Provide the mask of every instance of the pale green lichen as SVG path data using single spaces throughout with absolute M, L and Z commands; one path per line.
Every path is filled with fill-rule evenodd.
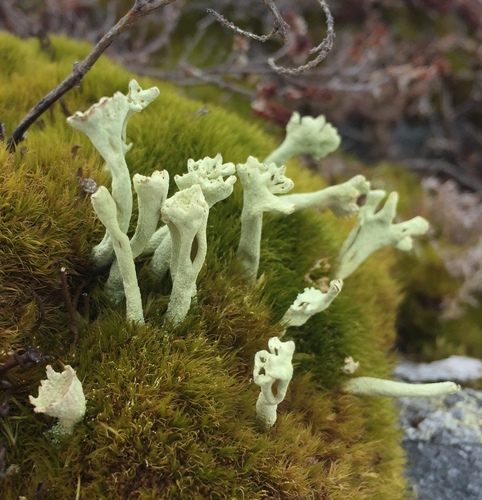
M 29 396 L 30 403 L 35 406 L 34 411 L 37 413 L 44 413 L 48 415 L 59 419 L 59 429 L 62 433 L 69 434 L 73 433 L 73 428 L 84 416 L 86 409 L 86 401 L 81 382 L 78 379 L 75 371 L 70 365 L 66 365 L 63 371 L 59 373 L 54 371 L 49 364 L 46 368 L 47 380 L 42 380 L 38 392 L 38 397 Z
M 346 382 L 343 386 L 344 391 L 351 394 L 358 395 L 397 397 L 411 396 L 416 397 L 428 397 L 449 394 L 460 391 L 460 386 L 453 382 L 443 382 L 424 384 L 413 384 L 370 377 L 357 377 Z
M 300 326 L 304 324 L 314 315 L 327 309 L 331 303 L 339 294 L 343 286 L 342 280 L 334 280 L 330 282 L 330 288 L 325 294 L 319 289 L 313 287 L 309 288 L 305 288 L 304 292 L 298 294 L 296 299 L 283 316 L 282 321 L 287 323 L 287 327 L 294 326 Z
M 295 345 L 293 341 L 281 342 L 278 337 L 269 338 L 268 345 L 269 352 L 265 350 L 257 352 L 255 356 L 253 376 L 254 383 L 259 386 L 261 390 L 256 404 L 257 420 L 261 427 L 266 430 L 273 426 L 277 418 L 277 407 L 284 400 L 288 387 L 293 375 L 292 359 L 295 349 Z
M 129 82 L 129 90 L 127 96 L 118 91 L 111 97 L 104 97 L 84 112 L 77 112 L 67 118 L 67 122 L 74 128 L 85 133 L 106 162 L 106 166 L 112 177 L 112 195 L 118 206 L 117 212 L 119 227 L 123 232 L 127 232 L 132 212 L 132 196 L 130 175 L 125 159 L 125 155 L 131 146 L 126 143 L 126 128 L 129 118 L 134 114 L 141 111 L 160 94 L 157 86 L 143 91 L 135 79 Z M 93 249 L 92 256 L 95 265 L 100 268 L 106 266 L 112 261 L 113 255 L 112 244 L 106 235 L 101 243 Z
M 161 172 L 156 171 L 150 176 L 143 176 L 139 174 L 135 174 L 133 178 L 133 183 L 138 199 L 138 220 L 135 232 L 130 241 L 131 250 L 133 259 L 140 255 L 152 236 L 158 224 L 160 217 L 162 205 L 166 199 L 169 186 L 169 173 L 165 170 Z M 105 291 L 114 302 L 119 302 L 125 296 L 124 292 L 122 275 L 120 269 L 117 259 L 112 264 L 109 276 L 105 286 Z
M 129 321 L 134 321 L 139 324 L 143 324 L 144 320 L 140 290 L 138 284 L 135 266 L 128 236 L 121 229 L 118 222 L 117 213 L 117 206 L 115 201 L 105 186 L 101 186 L 91 197 L 93 207 L 106 229 L 113 247 L 123 281 L 124 292 L 126 299 L 126 316 Z
M 293 182 L 285 176 L 285 166 L 278 166 L 274 163 L 261 163 L 255 158 L 250 156 L 245 164 L 237 164 L 237 172 L 243 188 L 243 207 L 241 217 L 241 233 L 237 253 L 238 258 L 242 261 L 246 276 L 251 282 L 255 281 L 259 266 L 263 213 L 267 212 L 281 214 L 292 214 L 296 206 L 275 195 L 285 193 L 293 188 Z
M 360 208 L 356 224 L 348 236 L 340 251 L 337 277 L 344 280 L 355 271 L 361 263 L 375 251 L 388 246 L 393 246 L 400 250 L 407 251 L 411 249 L 413 245 L 412 236 L 424 234 L 428 230 L 429 224 L 423 217 L 418 216 L 408 221 L 400 223 L 393 223 L 396 213 L 396 207 L 398 199 L 398 195 L 395 191 L 390 194 L 384 206 L 376 213 L 377 205 L 385 196 L 385 190 L 373 190 L 368 192 L 365 205 Z
M 291 117 L 286 127 L 286 135 L 284 140 L 281 145 L 272 152 L 264 161 L 266 163 L 274 163 L 280 166 L 285 164 L 290 159 L 295 156 L 303 154 L 312 156 L 318 160 L 323 158 L 337 149 L 340 145 L 341 139 L 335 127 L 328 123 L 322 114 L 315 118 L 308 116 L 301 117 L 298 112 L 294 112 Z
M 336 217 L 347 218 L 357 214 L 360 211 L 357 202 L 361 195 L 367 194 L 370 188 L 370 184 L 363 175 L 358 175 L 341 184 L 328 187 L 312 193 L 292 193 L 282 196 L 283 200 L 294 204 L 296 211 L 309 208 L 322 209 L 330 209 Z
M 196 161 L 189 159 L 187 163 L 188 173 L 181 175 L 177 175 L 173 178 L 180 190 L 186 189 L 194 185 L 199 185 L 209 208 L 231 195 L 236 178 L 233 174 L 235 173 L 235 167 L 233 163 L 224 163 L 221 154 L 217 154 L 214 158 L 206 157 L 201 160 Z M 171 239 L 164 225 L 156 231 L 150 240 L 145 250 L 144 254 L 154 253 L 150 262 L 149 266 L 158 279 L 162 279 L 165 275 L 169 267 L 170 258 L 172 247 Z
M 191 305 L 192 298 L 196 296 L 196 280 L 204 262 L 207 249 L 206 228 L 209 212 L 209 206 L 205 200 L 200 186 L 196 184 L 189 188 L 179 191 L 166 201 L 162 209 L 162 218 L 169 228 L 172 245 L 170 268 L 173 284 L 169 303 L 166 315 L 166 319 L 175 325 L 179 325 L 185 318 Z M 196 255 L 192 255 L 194 249 Z

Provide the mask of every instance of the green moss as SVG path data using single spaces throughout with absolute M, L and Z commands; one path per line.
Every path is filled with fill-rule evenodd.
M 91 298 L 91 320 L 81 320 L 79 341 L 72 348 L 66 310 L 60 294 L 59 266 L 67 266 L 72 291 L 90 274 L 89 251 L 103 233 L 88 200 L 79 191 L 77 169 L 101 183 L 108 183 L 98 155 L 84 136 L 67 126 L 59 105 L 43 117 L 43 127 L 32 127 L 24 144 L 29 151 L 12 155 L 0 152 L 0 273 L 0 331 L 3 351 L 32 344 L 74 366 L 83 383 L 87 399 L 87 414 L 70 439 L 54 443 L 48 432 L 54 422 L 47 416 L 34 414 L 26 396 L 36 392 L 42 369 L 27 373 L 13 391 L 11 414 L 0 421 L 1 440 L 7 446 L 7 465 L 16 464 L 20 472 L 1 480 L 2 499 L 32 498 L 40 481 L 46 498 L 146 499 L 265 498 L 395 499 L 404 497 L 403 460 L 392 401 L 341 394 L 343 357 L 350 355 L 361 362 L 361 374 L 388 376 L 393 360 L 386 354 L 394 340 L 395 311 L 401 295 L 388 270 L 394 265 L 391 251 L 382 252 L 365 263 L 347 282 L 343 291 L 329 309 L 290 333 L 296 341 L 295 374 L 285 402 L 280 405 L 278 424 L 267 434 L 260 433 L 255 424 L 255 403 L 259 389 L 251 381 L 254 353 L 266 347 L 268 338 L 281 333 L 280 317 L 305 285 L 304 275 L 320 257 L 333 264 L 341 243 L 353 222 L 337 221 L 329 214 L 303 213 L 284 218 L 266 218 L 262 245 L 261 278 L 254 289 L 247 288 L 234 254 L 239 234 L 242 195 L 240 185 L 229 199 L 212 210 L 209 223 L 207 260 L 199 279 L 199 299 L 180 329 L 165 331 L 163 320 L 170 285 L 154 283 L 140 261 L 138 266 L 147 324 L 141 328 L 125 323 L 123 310 L 113 310 L 101 290 L 104 277 L 93 277 L 87 290 Z M 250 153 L 263 158 L 275 144 L 257 126 L 214 106 L 208 115 L 196 116 L 200 103 L 182 99 L 170 85 L 140 79 L 141 86 L 159 85 L 162 95 L 128 126 L 128 138 L 135 144 L 127 159 L 132 171 L 147 174 L 156 168 L 169 170 L 171 177 L 184 171 L 187 157 L 198 158 L 220 152 L 227 161 L 243 162 Z M 8 72 L 0 71 L 0 115 L 10 131 L 30 107 L 70 71 L 71 63 L 86 54 L 88 46 L 53 37 L 55 58 L 40 51 L 35 41 L 23 42 L 1 33 L 0 43 L 21 54 L 20 58 L 7 58 Z M 81 85 L 63 98 L 69 110 L 85 109 L 104 95 L 126 90 L 131 75 L 104 58 L 97 64 Z M 321 181 L 292 164 L 287 171 L 299 189 L 321 187 Z M 45 319 L 39 329 L 32 329 L 38 314 L 30 291 L 39 294 L 45 307 Z M 76 143 L 82 146 L 73 160 L 71 150 Z

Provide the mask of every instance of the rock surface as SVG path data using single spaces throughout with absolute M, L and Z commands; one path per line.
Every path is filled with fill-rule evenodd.
M 399 398 L 398 403 L 400 410 L 400 423 L 404 430 L 403 447 L 407 453 L 408 467 L 407 473 L 417 498 L 421 500 L 482 500 L 482 391 L 467 389 L 451 395 L 433 398 Z
M 397 378 L 403 379 L 412 382 L 432 382 L 448 380 L 461 383 L 480 378 L 482 378 L 482 361 L 478 359 L 464 356 L 454 356 L 429 363 L 416 363 L 409 361 L 403 361 L 393 370 L 393 375 Z

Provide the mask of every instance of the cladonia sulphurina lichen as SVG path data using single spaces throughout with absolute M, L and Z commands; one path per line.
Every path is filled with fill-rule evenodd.
M 81 383 L 77 377 L 76 373 L 70 365 L 66 365 L 61 373 L 55 372 L 49 364 L 46 368 L 47 379 L 42 381 L 38 391 L 38 397 L 29 396 L 29 402 L 35 406 L 34 411 L 38 413 L 44 413 L 50 416 L 58 418 L 62 431 L 67 434 L 71 434 L 73 430 L 74 425 L 82 419 L 86 410 L 86 402 Z
M 390 193 L 384 206 L 376 213 L 376 209 L 379 203 L 385 196 L 385 190 L 373 190 L 368 192 L 365 205 L 360 208 L 356 224 L 348 236 L 340 251 L 339 258 L 339 266 L 337 277 L 344 280 L 357 269 L 359 265 L 375 251 L 387 246 L 393 246 L 400 250 L 407 251 L 411 249 L 413 245 L 412 236 L 425 234 L 430 226 L 423 217 L 418 216 L 408 221 L 397 223 L 393 223 L 396 213 L 396 207 L 399 195 L 395 192 Z
M 170 268 L 173 281 L 173 285 L 167 312 L 165 317 L 175 325 L 180 324 L 184 319 L 190 307 L 192 298 L 196 296 L 196 280 L 204 262 L 207 250 L 206 228 L 209 212 L 209 207 L 198 183 L 188 188 L 180 191 L 166 201 L 162 209 L 162 218 L 169 228 L 172 245 Z M 196 248 L 195 255 L 192 256 L 192 248 Z
M 260 250 L 262 230 L 263 213 L 268 212 L 282 214 L 291 214 L 295 209 L 295 205 L 284 201 L 276 195 L 283 194 L 292 189 L 294 185 L 292 181 L 284 175 L 286 170 L 284 166 L 278 166 L 274 163 L 261 163 L 255 158 L 250 156 L 245 164 L 237 164 L 237 172 L 243 187 L 243 208 L 241 216 L 241 233 L 237 253 L 238 258 L 242 261 L 247 279 L 253 283 L 256 279 L 260 257 Z
M 200 186 L 204 197 L 210 209 L 219 202 L 227 198 L 233 191 L 233 186 L 236 181 L 235 172 L 235 167 L 233 163 L 223 163 L 222 155 L 218 154 L 214 158 L 206 157 L 201 160 L 196 161 L 189 159 L 187 163 L 188 174 L 176 175 L 174 181 L 180 190 L 186 189 L 196 185 Z M 156 231 L 146 248 L 145 252 L 146 254 L 154 252 L 150 262 L 150 269 L 154 272 L 158 279 L 162 279 L 169 268 L 170 257 L 172 250 L 171 238 L 169 234 L 165 235 L 166 225 Z
M 130 244 L 133 260 L 140 255 L 149 241 L 157 227 L 160 218 L 161 208 L 167 196 L 169 185 L 169 173 L 165 170 L 161 172 L 156 171 L 149 177 L 143 176 L 139 174 L 135 174 L 133 178 L 133 183 L 138 199 L 138 220 L 135 232 L 130 241 Z M 118 302 L 124 298 L 124 289 L 122 275 L 117 258 L 112 264 L 110 271 L 109 278 L 105 286 L 105 291 L 114 302 Z
M 291 117 L 286 127 L 286 135 L 281 145 L 264 160 L 265 163 L 275 163 L 280 166 L 285 164 L 288 160 L 298 155 L 309 155 L 318 160 L 323 158 L 337 149 L 340 145 L 341 139 L 335 127 L 328 123 L 322 114 L 315 118 L 308 116 L 301 117 L 298 112 L 294 112 Z
M 281 342 L 276 336 L 268 340 L 268 347 L 269 351 L 263 350 L 256 353 L 254 363 L 253 380 L 261 389 L 256 405 L 257 418 L 261 427 L 266 430 L 273 426 L 277 418 L 277 407 L 284 399 L 293 374 L 292 358 L 295 350 L 295 345 L 293 341 Z
M 361 377 L 354 377 L 343 384 L 343 389 L 346 393 L 362 396 L 380 396 L 397 398 L 406 396 L 419 397 L 428 397 L 442 395 L 451 394 L 460 390 L 460 386 L 453 382 L 446 382 L 423 384 L 416 384 L 378 378 L 374 377 L 363 376 Z M 340 371 L 348 375 L 352 375 L 359 367 L 359 363 L 349 356 L 344 359 L 344 364 Z
M 321 116 L 317 118 L 301 117 L 295 112 L 288 124 L 285 141 L 262 163 L 252 156 L 235 168 L 232 163 L 224 163 L 221 154 L 199 160 L 188 159 L 188 173 L 174 177 L 179 191 L 167 199 L 168 172 L 155 172 L 149 177 L 134 175 L 134 185 L 139 201 L 138 229 L 130 241 L 126 234 L 132 208 L 132 187 L 124 156 L 129 147 L 125 142 L 126 123 L 131 114 L 141 110 L 158 95 L 157 88 L 143 90 L 132 80 L 127 97 L 117 92 L 112 98 L 103 98 L 85 113 L 77 113 L 68 120 L 76 128 L 85 132 L 104 158 L 112 175 L 112 196 L 103 185 L 92 196 L 93 206 L 107 229 L 107 238 L 94 250 L 93 257 L 96 268 L 113 261 L 111 249 L 115 249 L 116 257 L 106 289 L 117 302 L 125 293 L 128 319 L 140 324 L 144 322 L 140 290 L 137 282 L 134 258 L 141 254 L 154 254 L 149 267 L 160 280 L 170 268 L 173 285 L 165 318 L 174 326 L 180 325 L 186 317 L 197 290 L 196 282 L 207 252 L 206 229 L 210 207 L 232 195 L 236 171 L 243 189 L 240 236 L 237 254 L 244 268 L 247 281 L 252 284 L 256 281 L 259 265 L 263 215 L 265 211 L 286 216 L 300 209 L 330 209 L 336 217 L 349 217 L 358 214 L 357 222 L 341 249 L 337 276 L 326 293 L 312 287 L 301 292 L 282 318 L 288 326 L 302 326 L 312 316 L 326 309 L 342 290 L 343 281 L 373 252 L 389 244 L 404 251 L 411 248 L 413 235 L 423 234 L 429 225 L 421 216 L 402 223 L 393 223 L 398 194 L 391 193 L 383 208 L 375 213 L 376 207 L 385 195 L 384 191 L 370 189 L 370 183 L 360 174 L 346 182 L 311 193 L 287 194 L 295 185 L 286 175 L 285 161 L 298 154 L 309 154 L 320 159 L 338 148 L 340 139 L 336 129 Z M 269 340 L 269 351 L 259 351 L 255 357 L 254 381 L 262 388 L 256 406 L 259 421 L 265 430 L 275 424 L 277 406 L 284 398 L 293 373 L 291 361 L 295 348 L 294 341 L 282 342 L 277 336 Z M 347 392 L 386 395 L 409 390 L 394 382 L 364 377 L 351 380 L 343 386 Z M 420 394 L 430 395 L 434 391 L 454 391 L 454 385 L 447 383 L 426 389 L 419 388 Z M 366 195 L 366 204 L 360 208 L 357 200 L 362 195 Z M 165 225 L 156 229 L 160 213 Z
M 77 112 L 67 118 L 67 122 L 74 128 L 85 133 L 106 162 L 106 166 L 112 177 L 112 195 L 118 207 L 118 223 L 121 231 L 127 232 L 132 211 L 132 196 L 130 176 L 124 155 L 130 150 L 132 144 L 126 144 L 126 129 L 129 118 L 149 105 L 159 94 L 159 90 L 156 86 L 143 91 L 135 79 L 129 82 L 129 91 L 127 95 L 117 92 L 111 97 L 104 97 L 84 112 Z M 107 234 L 103 241 L 94 248 L 92 255 L 94 263 L 99 269 L 107 265 L 113 260 L 113 248 Z
M 342 280 L 331 280 L 329 290 L 325 293 L 318 289 L 313 287 L 309 288 L 305 288 L 304 292 L 298 294 L 296 299 L 283 316 L 282 321 L 287 323 L 287 329 L 291 326 L 301 326 L 307 322 L 312 316 L 327 309 L 331 303 L 338 295 L 341 292 L 343 284 Z M 279 336 L 283 337 L 286 331 Z
M 126 313 L 127 319 L 143 324 L 144 320 L 140 290 L 138 284 L 135 266 L 128 236 L 121 229 L 118 223 L 117 214 L 117 205 L 108 190 L 104 186 L 100 186 L 96 192 L 91 197 L 93 207 L 106 229 L 113 247 L 121 275 L 123 279 L 123 283 L 126 299 Z
M 350 380 L 343 385 L 343 390 L 348 393 L 356 395 L 395 397 L 411 396 L 414 397 L 428 397 L 442 395 L 451 394 L 460 390 L 460 386 L 453 382 L 444 382 L 421 384 L 415 384 L 382 379 L 371 377 L 357 377 Z

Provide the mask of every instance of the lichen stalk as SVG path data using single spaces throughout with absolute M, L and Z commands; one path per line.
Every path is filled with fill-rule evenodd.
M 131 251 L 134 259 L 140 255 L 153 234 L 158 224 L 161 212 L 161 208 L 167 196 L 169 185 L 169 175 L 167 171 L 156 171 L 148 177 L 139 174 L 135 174 L 133 180 L 134 188 L 138 197 L 138 205 L 139 215 L 136 230 L 130 242 Z M 105 291 L 114 302 L 118 302 L 124 298 L 124 291 L 122 281 L 122 276 L 118 262 L 115 259 L 111 267 L 109 277 L 105 286 Z
M 292 214 L 296 206 L 283 200 L 275 194 L 284 194 L 294 186 L 293 182 L 285 176 L 285 167 L 272 163 L 268 165 L 260 162 L 255 158 L 250 156 L 245 164 L 237 164 L 237 172 L 243 187 L 243 207 L 241 217 L 241 234 L 236 256 L 242 261 L 246 277 L 252 284 L 256 280 L 259 264 L 263 214 L 265 212 L 284 214 Z
M 450 394 L 460 391 L 460 386 L 453 382 L 443 382 L 424 384 L 413 384 L 402 382 L 369 377 L 358 377 L 350 380 L 343 385 L 343 390 L 348 393 L 356 395 L 395 397 L 402 397 L 406 396 L 419 397 L 427 397 Z
M 362 195 L 367 194 L 370 188 L 370 184 L 363 175 L 358 175 L 341 184 L 328 187 L 318 191 L 310 193 L 292 193 L 280 196 L 282 199 L 295 205 L 296 211 L 311 208 L 323 210 L 330 209 L 334 215 L 340 218 L 346 218 L 351 217 L 359 212 L 359 207 L 357 203 L 358 198 Z
M 214 158 L 208 157 L 195 161 L 192 159 L 188 159 L 187 166 L 188 173 L 181 175 L 177 175 L 173 178 L 180 190 L 188 189 L 194 185 L 199 185 L 209 208 L 231 195 L 233 191 L 233 186 L 236 180 L 234 175 L 235 167 L 233 163 L 223 163 L 222 154 L 217 154 Z M 155 232 L 148 244 L 145 253 L 154 253 L 150 262 L 149 266 L 158 279 L 163 279 L 169 268 L 169 266 L 172 244 L 169 233 L 165 232 L 165 225 Z
M 111 97 L 104 97 L 84 112 L 76 112 L 66 120 L 72 127 L 85 133 L 106 162 L 106 166 L 112 177 L 112 195 L 117 205 L 117 214 L 119 226 L 123 232 L 127 232 L 132 212 L 132 193 L 130 175 L 125 159 L 125 155 L 133 144 L 126 144 L 126 129 L 129 118 L 134 114 L 141 111 L 160 94 L 157 86 L 143 91 L 136 80 L 130 80 L 128 95 L 117 92 Z M 92 252 L 92 258 L 95 266 L 100 268 L 109 264 L 113 257 L 113 244 L 106 235 L 100 244 L 95 247 Z
M 117 217 L 117 207 L 115 201 L 105 186 L 101 186 L 91 197 L 92 204 L 99 218 L 104 225 L 112 243 L 122 277 L 124 290 L 126 299 L 126 314 L 127 320 L 135 322 L 139 324 L 144 324 L 144 320 L 140 290 L 138 285 L 134 261 L 128 236 L 120 228 Z
M 303 154 L 310 155 L 317 160 L 323 158 L 338 148 L 340 144 L 341 139 L 335 127 L 326 121 L 324 116 L 320 115 L 315 118 L 308 116 L 301 117 L 298 112 L 294 112 L 291 117 L 286 127 L 286 135 L 284 141 L 263 161 L 266 163 L 274 163 L 279 166 L 286 164 L 287 161 L 295 156 Z
M 256 405 L 257 419 L 262 429 L 267 430 L 273 426 L 277 418 L 277 407 L 284 399 L 293 374 L 292 358 L 295 349 L 295 345 L 293 341 L 281 342 L 278 337 L 274 337 L 268 340 L 268 347 L 269 351 L 263 350 L 256 353 L 255 357 L 253 375 L 253 381 L 260 387 L 261 391 L 258 397 Z
M 296 299 L 283 316 L 282 321 L 287 323 L 287 327 L 294 326 L 302 326 L 310 318 L 314 315 L 327 309 L 331 303 L 338 295 L 342 289 L 343 285 L 342 280 L 332 280 L 328 291 L 324 294 L 321 290 L 314 288 L 305 288 L 304 292 L 298 294 Z
M 173 285 L 166 315 L 166 319 L 175 325 L 179 325 L 185 318 L 190 308 L 192 299 L 197 294 L 196 280 L 204 262 L 207 250 L 206 230 L 209 208 L 199 185 L 195 185 L 188 189 L 180 191 L 166 201 L 162 209 L 162 218 L 169 228 L 172 245 L 170 266 Z M 191 255 L 194 249 L 196 253 Z
M 373 190 L 368 192 L 366 202 L 359 212 L 357 222 L 342 246 L 339 256 L 339 267 L 337 273 L 338 279 L 345 279 L 354 272 L 363 261 L 376 251 L 387 246 L 392 246 L 403 251 L 409 251 L 413 245 L 412 236 L 425 234 L 429 227 L 428 222 L 422 217 L 418 216 L 401 223 L 393 223 L 396 213 L 396 207 L 399 195 L 395 192 L 390 193 L 384 206 L 376 212 L 377 206 L 386 194 L 384 190 Z

